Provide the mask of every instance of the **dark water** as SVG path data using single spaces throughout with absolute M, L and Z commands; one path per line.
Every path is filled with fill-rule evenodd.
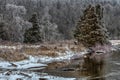
M 78 68 L 74 66 L 73 68 L 73 66 L 71 67 L 68 66 L 64 68 L 60 69 L 53 69 L 51 70 L 49 69 L 45 71 L 50 75 L 55 76 L 57 77 L 55 78 L 60 77 L 67 78 L 69 80 L 69 78 L 75 78 L 72 80 L 120 80 L 120 51 L 115 52 L 111 53 L 111 54 L 103 63 L 99 64 L 93 63 L 94 64 L 89 63 L 85 64 L 85 68 L 80 69 L 76 69 Z M 61 79 L 53 79 L 56 80 L 63 80 Z
M 116 51 L 118 52 L 114 52 L 111 56 L 106 67 L 104 68 L 107 70 L 107 74 L 105 75 L 106 79 L 104 80 L 120 80 L 120 51 Z

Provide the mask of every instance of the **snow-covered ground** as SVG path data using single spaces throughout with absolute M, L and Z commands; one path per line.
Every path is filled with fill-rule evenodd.
M 39 56 L 36 56 L 32 57 L 34 56 L 29 56 L 29 59 L 17 62 L 5 62 L 7 61 L 3 62 L 5 61 L 0 62 L 0 68 L 5 69 L 9 69 L 20 70 L 21 68 L 21 70 L 33 68 L 38 68 L 38 67 L 42 69 L 42 68 L 46 67 L 48 63 L 50 63 L 54 61 L 61 61 L 66 60 L 70 60 L 71 58 L 75 53 L 69 50 L 65 52 L 64 55 L 60 55 L 57 57 L 51 57 L 45 56 L 41 56 L 37 57 Z M 82 53 L 83 55 L 83 52 Z
M 17 62 L 13 62 L 1 61 L 0 64 L 0 71 L 1 69 L 0 76 L 0 80 L 15 80 L 19 79 L 26 80 L 40 80 L 41 77 L 41 79 L 44 78 L 50 80 L 75 80 L 75 78 L 65 78 L 61 77 L 51 76 L 45 73 L 41 73 L 41 72 L 39 73 L 31 72 L 35 70 L 40 70 L 45 68 L 46 67 L 48 63 L 50 63 L 54 61 L 62 61 L 68 59 L 66 60 L 70 60 L 75 53 L 72 51 L 67 48 L 69 47 L 64 47 L 68 49 L 67 50 L 64 54 L 64 56 L 62 53 L 62 56 L 60 52 L 58 57 L 38 56 L 40 57 L 36 56 L 29 56 L 29 59 Z M 22 45 L 14 46 L 6 46 L 2 45 L 1 44 L 0 49 L 6 48 L 4 49 L 20 49 L 24 47 Z M 114 45 L 116 45 L 120 44 L 120 40 L 111 40 L 110 42 Z M 31 46 L 26 46 L 28 47 L 32 47 L 37 48 L 41 46 L 39 45 L 35 46 L 35 45 Z M 86 78 L 82 78 L 79 80 L 87 80 Z M 85 54 L 85 52 L 81 52 L 81 55 Z M 26 70 L 27 70 L 27 72 L 23 72 Z
M 2 71 L 0 73 L 0 80 L 20 80 L 18 79 L 23 80 L 42 80 L 43 78 L 47 80 L 77 80 L 74 78 L 68 78 L 56 76 L 52 76 L 47 74 L 48 73 L 37 72 L 33 72 L 35 71 L 43 69 L 47 66 L 48 63 L 53 63 L 51 62 L 57 61 L 70 60 L 75 54 L 75 53 L 68 49 L 64 54 L 65 55 L 60 55 L 57 57 L 40 56 L 39 57 L 37 56 L 29 56 L 29 59 L 17 62 L 5 62 L 7 61 L 3 62 L 4 61 L 0 62 L 0 68 Z M 87 77 L 80 77 L 82 78 L 78 78 L 81 80 L 88 80 Z M 81 55 L 85 54 L 87 52 L 81 52 Z
M 3 72 L 0 73 L 0 80 L 15 80 L 19 79 L 26 80 L 40 80 L 40 78 L 44 78 L 50 80 L 74 80 L 74 78 L 66 78 L 58 77 L 47 75 L 39 75 L 38 73 L 32 72 L 22 72 L 27 70 L 28 71 L 40 70 L 46 67 L 48 63 L 50 63 L 54 61 L 60 61 L 68 59 L 68 60 L 75 54 L 71 51 L 69 50 L 65 52 L 64 55 L 60 55 L 59 57 L 53 57 L 55 58 L 46 56 L 41 56 L 37 57 L 29 56 L 29 59 L 17 62 L 8 62 L 4 61 L 0 62 L 0 70 L 1 68 Z

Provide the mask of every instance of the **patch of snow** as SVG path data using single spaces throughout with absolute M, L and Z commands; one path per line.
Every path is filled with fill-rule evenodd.
M 16 75 L 10 75 L 9 80 L 15 80 L 24 78 L 25 77 L 20 75 L 14 74 Z
M 43 56 L 39 57 L 38 61 L 43 63 L 47 63 L 55 61 L 61 61 L 66 60 L 70 60 L 71 58 L 75 53 L 71 51 L 67 51 L 66 50 L 65 55 L 61 55 L 57 57 L 53 57 Z
M 31 62 L 28 60 L 23 60 L 25 61 L 15 62 L 10 62 L 12 63 L 6 62 L 0 62 L 0 68 L 3 69 L 9 70 L 13 70 L 26 69 L 30 69 L 35 68 L 42 69 L 46 66 L 48 65 L 40 63 L 35 63 Z M 12 64 L 13 64 L 13 65 L 12 66 Z
M 120 65 L 120 63 L 117 62 L 114 64 L 119 65 Z
M 3 69 L 7 69 L 11 70 L 12 68 L 12 70 L 17 68 L 13 66 L 11 66 L 13 65 L 8 62 L 0 62 L 0 68 Z
M 39 59 L 39 57 L 37 57 L 29 56 L 29 62 L 37 62 Z
M 22 60 L 24 61 L 12 62 L 17 65 L 22 65 L 30 63 L 30 61 L 28 60 Z
M 28 63 L 30 64 L 20 65 L 16 68 L 19 69 L 26 69 L 35 68 L 39 68 L 40 69 L 42 67 L 48 66 L 46 64 L 36 63 Z
M 111 45 L 119 45 L 120 44 L 120 40 L 111 40 L 109 41 L 113 44 Z
M 25 47 L 30 48 L 38 48 L 42 46 L 40 45 L 28 45 L 30 46 L 26 45 L 25 46 Z
M 3 67 L 10 66 L 12 65 L 8 62 L 0 62 L 0 67 Z
M 14 49 L 12 50 L 20 49 L 24 46 L 20 45 L 14 46 L 10 46 L 0 45 L 0 49 Z
M 53 57 L 43 56 L 39 57 L 39 58 L 38 62 L 42 63 L 46 63 L 46 64 L 56 61 L 60 62 L 58 61 L 68 61 L 68 62 L 72 60 L 70 59 L 76 58 L 73 56 L 76 56 L 80 58 L 81 56 L 82 58 L 85 53 L 86 55 L 86 52 L 75 53 L 71 51 L 66 51 L 65 55 L 62 55 L 58 57 Z
M 75 78 L 66 78 L 53 76 L 43 76 L 45 77 L 41 77 L 49 80 L 75 80 Z M 81 78 L 80 80 L 82 80 Z

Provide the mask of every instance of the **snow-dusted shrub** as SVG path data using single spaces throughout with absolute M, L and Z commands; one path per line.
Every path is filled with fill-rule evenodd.
M 27 21 L 22 18 L 24 14 L 25 15 L 26 14 L 26 10 L 24 6 L 19 6 L 12 4 L 7 4 L 6 7 L 6 9 L 8 13 L 7 15 L 11 18 L 9 22 L 8 20 L 8 26 L 6 28 L 8 32 L 9 37 L 10 39 L 8 40 L 19 42 L 23 42 L 24 40 L 24 36 L 25 30 L 30 28 L 32 25 L 31 23 Z
M 24 6 L 19 6 L 12 4 L 7 4 L 6 7 L 7 11 L 11 13 L 13 17 L 14 16 L 19 16 L 25 14 L 26 14 L 26 10 Z

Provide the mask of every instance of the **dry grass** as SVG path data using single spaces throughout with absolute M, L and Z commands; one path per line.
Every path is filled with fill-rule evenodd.
M 24 52 L 29 55 L 37 56 L 40 55 L 54 57 L 59 56 L 59 53 L 64 54 L 68 49 L 74 52 L 79 52 L 83 50 L 80 46 L 72 44 L 67 44 L 63 43 L 62 45 L 59 43 L 60 44 L 56 43 L 58 44 L 53 44 L 41 45 L 41 46 L 37 48 L 32 48 L 34 47 L 30 48 L 28 47 L 26 48 L 25 46 L 24 51 Z
M 6 49 L 0 49 L 0 58 L 3 58 L 4 60 L 11 61 L 17 61 L 25 59 L 27 59 L 27 57 L 23 54 L 21 53 L 25 53 L 27 55 L 37 56 L 41 55 L 40 56 L 42 55 L 45 56 L 54 57 L 59 56 L 59 53 L 64 54 L 68 49 L 73 51 L 74 52 L 79 52 L 85 48 L 81 45 L 78 45 L 80 46 L 74 44 L 74 41 L 59 41 L 61 42 L 50 43 L 46 42 L 41 44 L 38 44 L 33 46 L 32 44 L 28 44 L 12 43 L 13 42 L 8 43 L 8 42 L 5 44 L 5 42 L 2 42 L 1 45 L 3 45 L 3 44 L 8 46 L 16 46 L 16 47 L 20 45 L 24 46 L 20 49 L 11 49 L 13 48 L 9 49 L 5 48 Z M 34 46 L 38 46 L 39 47 L 34 47 Z
M 11 61 L 18 61 L 23 60 L 28 58 L 23 54 L 18 51 L 15 50 L 3 49 L 1 50 L 0 51 L 0 58 L 4 59 L 2 60 Z

